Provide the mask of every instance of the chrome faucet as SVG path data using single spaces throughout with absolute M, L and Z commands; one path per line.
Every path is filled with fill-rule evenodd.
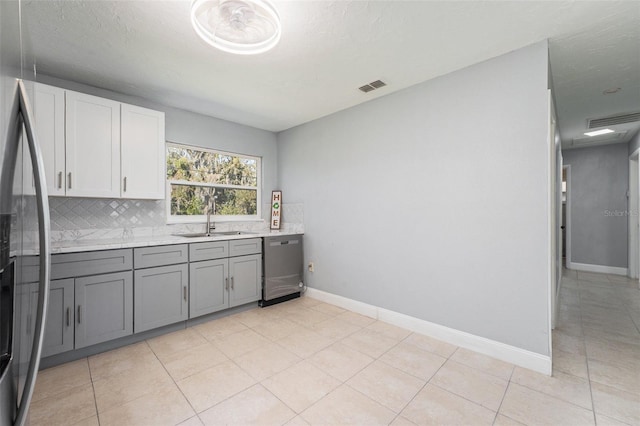
M 208 204 L 206 208 L 207 219 L 206 228 L 206 236 L 210 236 L 212 230 L 215 231 L 215 223 L 211 223 L 211 215 L 213 210 L 213 213 L 214 217 L 216 213 L 216 204 L 215 199 L 216 201 L 217 196 L 213 196 L 215 197 L 211 197 L 211 203 Z

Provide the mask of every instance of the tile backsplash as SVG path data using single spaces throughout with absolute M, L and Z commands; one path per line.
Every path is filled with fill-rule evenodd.
M 136 227 L 156 227 L 165 225 L 165 200 L 142 200 L 108 199 L 72 198 L 60 197 L 50 197 L 51 229 L 55 231 L 85 229 L 125 228 Z
M 183 232 L 200 232 L 204 224 L 166 224 L 165 200 L 138 200 L 91 198 L 49 197 L 52 235 L 54 241 L 89 239 L 132 238 L 164 235 Z M 303 233 L 304 211 L 303 204 L 284 203 L 282 207 L 282 219 L 283 229 Z M 240 222 L 216 222 L 217 228 L 221 230 L 234 229 L 252 231 L 267 230 L 270 217 L 269 203 L 262 205 L 262 221 Z

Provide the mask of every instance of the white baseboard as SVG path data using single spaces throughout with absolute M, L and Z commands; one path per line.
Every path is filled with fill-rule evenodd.
M 312 288 L 307 288 L 306 295 L 312 298 L 335 305 L 354 312 L 373 318 L 458 346 L 468 349 L 547 375 L 551 375 L 552 369 L 551 357 L 543 355 L 465 332 L 399 313 Z
M 378 318 L 378 313 L 377 315 L 378 307 L 341 296 L 308 287 L 305 293 L 305 295 L 324 302 L 329 303 L 356 313 L 376 319 Z
M 567 262 L 567 268 L 570 269 L 587 272 L 591 272 L 609 274 L 628 276 L 628 268 L 616 267 L 600 265 L 579 263 L 573 262 Z

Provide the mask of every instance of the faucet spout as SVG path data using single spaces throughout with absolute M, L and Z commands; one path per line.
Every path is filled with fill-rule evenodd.
M 211 223 L 211 217 L 212 213 L 215 217 L 216 211 L 216 203 L 215 201 L 217 197 L 215 197 L 215 196 L 211 198 L 211 203 L 206 206 L 207 221 L 206 224 L 206 235 L 210 237 L 211 231 L 215 231 L 215 223 Z
M 206 236 L 210 236 L 210 229 L 211 211 L 210 206 L 207 206 L 206 211 L 207 218 L 206 225 L 206 231 L 205 229 Z

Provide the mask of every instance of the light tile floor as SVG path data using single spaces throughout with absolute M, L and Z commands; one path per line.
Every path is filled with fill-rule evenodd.
M 32 425 L 195 425 L 245 424 L 286 425 L 379 424 L 511 425 L 526 424 L 555 425 L 640 425 L 640 293 L 638 285 L 621 277 L 565 271 L 558 327 L 554 334 L 554 377 L 548 377 L 306 297 L 264 309 L 255 309 L 40 372 L 30 414 Z

